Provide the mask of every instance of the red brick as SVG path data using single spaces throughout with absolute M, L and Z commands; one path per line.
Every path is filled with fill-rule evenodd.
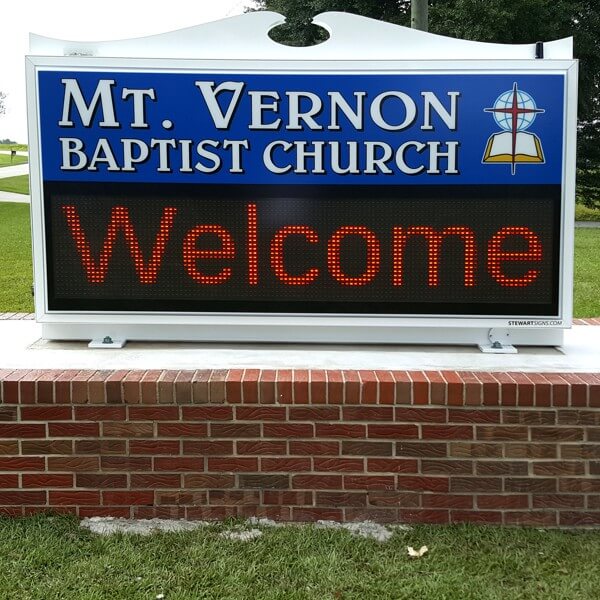
M 44 424 L 30 424 L 14 423 L 16 424 L 0 423 L 0 438 L 4 439 L 9 438 L 46 438 L 46 428 Z
M 145 374 L 145 371 L 138 370 L 136 371 L 130 371 L 125 377 L 122 382 L 123 394 L 123 401 L 127 404 L 137 404 L 141 402 L 141 381 Z
M 395 384 L 394 379 L 390 371 L 376 371 L 376 375 L 379 382 L 379 404 L 384 405 L 393 405 L 395 400 Z
M 140 519 L 162 518 L 163 519 L 181 519 L 185 518 L 189 508 L 177 506 L 132 506 L 131 509 L 133 518 Z M 190 507 L 193 508 L 201 508 L 199 507 Z
M 154 491 L 138 490 L 116 491 L 102 491 L 102 501 L 103 505 L 123 505 L 127 506 L 140 505 L 152 505 L 154 502 Z
M 346 455 L 361 456 L 393 456 L 393 442 L 380 442 L 358 441 L 344 440 L 342 443 L 342 454 Z
M 486 476 L 506 476 L 510 475 L 517 476 L 524 476 L 528 475 L 529 467 L 529 463 L 525 461 L 510 461 L 504 460 L 502 461 L 481 461 L 476 463 L 477 467 L 477 475 Z
M 495 380 L 499 381 L 501 398 L 500 402 L 502 406 L 517 406 L 517 385 L 513 378 L 507 373 L 494 373 Z
M 424 477 L 399 475 L 398 477 L 397 490 L 424 491 L 444 493 L 449 491 L 449 481 L 447 477 Z
M 340 405 L 344 403 L 344 391 L 343 376 L 340 370 L 326 370 L 327 382 L 327 395 L 329 404 Z
M 536 511 L 516 511 L 514 512 L 510 511 L 505 513 L 504 514 L 504 524 L 511 525 L 549 526 L 555 526 L 557 523 L 557 513 L 554 511 L 550 512 Z
M 75 440 L 75 453 L 80 454 L 100 454 L 104 455 L 113 454 L 124 454 L 126 451 L 126 440 L 110 439 L 90 439 L 88 440 Z
M 43 471 L 45 467 L 45 459 L 42 457 L 8 457 L 0 456 L 0 471 Z
M 70 406 L 57 405 L 55 406 L 21 406 L 21 417 L 22 421 L 64 421 L 71 420 L 72 416 L 72 410 Z
M 562 459 L 600 459 L 600 444 L 567 444 L 565 445 L 560 445 Z
M 564 379 L 556 374 L 550 373 L 543 376 L 551 383 L 552 401 L 552 406 L 561 407 L 568 406 L 569 394 L 569 387 Z
M 301 441 L 291 440 L 289 443 L 289 453 L 292 455 L 324 456 L 340 454 L 340 442 L 336 441 Z
M 569 427 L 531 427 L 531 439 L 534 441 L 553 441 L 562 442 L 583 440 L 583 428 Z
M 187 404 L 191 403 L 193 399 L 192 390 L 192 381 L 195 375 L 195 371 L 191 370 L 181 370 L 177 375 L 174 386 L 175 388 L 175 402 L 179 404 Z
M 561 425 L 585 425 L 600 426 L 600 411 L 596 410 L 560 410 L 558 413 L 558 423 Z
M 412 382 L 407 371 L 391 371 L 395 381 L 395 394 L 396 404 L 412 404 Z
M 83 491 L 51 490 L 48 493 L 50 506 L 71 505 L 100 505 L 100 491 Z
M 545 425 L 552 425 L 556 424 L 556 411 L 520 410 L 505 410 L 503 413 L 503 423 L 508 424 Z
M 233 441 L 229 440 L 183 440 L 183 454 L 217 455 L 221 456 L 232 455 L 233 453 Z
M 219 405 L 209 405 L 205 406 L 182 406 L 182 417 L 184 420 L 211 421 L 222 421 L 220 420 L 231 421 L 233 418 L 233 409 L 231 406 Z
M 476 426 L 476 434 L 477 440 L 490 441 L 527 441 L 529 438 L 529 431 L 527 427 L 513 426 Z
M 2 406 L 0 404 L 0 421 L 5 422 L 16 421 L 18 416 L 17 410 L 17 406 L 10 406 L 6 405 Z
M 421 510 L 417 509 L 399 509 L 399 521 L 403 523 L 420 523 L 443 524 L 449 524 L 449 510 L 433 509 L 425 509 Z
M 375 472 L 388 473 L 413 473 L 417 472 L 418 464 L 417 460 L 410 460 L 399 458 L 367 458 L 367 471 L 371 473 Z
M 225 402 L 225 387 L 228 371 L 224 369 L 216 369 L 211 372 L 209 383 L 209 399 L 211 403 L 221 403 Z
M 517 402 L 518 406 L 524 406 L 529 407 L 534 406 L 534 389 L 533 385 L 525 373 L 512 373 L 511 375 L 517 384 Z
M 345 396 L 344 401 L 347 405 L 360 403 L 360 393 L 361 391 L 360 378 L 357 371 L 347 370 L 343 370 L 342 373 L 344 381 L 344 390 Z
M 309 490 L 316 489 L 332 489 L 337 490 L 342 489 L 342 475 L 306 475 L 296 475 L 292 477 L 292 487 L 295 489 L 305 489 Z
M 425 373 L 418 371 L 413 372 L 409 372 L 412 383 L 413 404 L 420 405 L 425 405 L 429 403 L 429 381 Z
M 533 473 L 537 476 L 564 476 L 583 475 L 585 471 L 583 462 L 579 461 L 546 461 L 546 462 L 533 463 Z
M 344 489 L 385 490 L 395 490 L 395 476 L 371 475 L 367 476 L 355 475 L 344 475 Z
M 389 406 L 344 406 L 342 409 L 343 420 L 348 421 L 383 421 L 388 422 L 393 421 L 394 417 L 393 407 Z
M 482 384 L 482 402 L 483 406 L 498 406 L 500 403 L 500 388 L 498 382 L 491 373 L 481 372 L 477 372 L 475 375 Z
M 142 437 L 152 437 L 153 435 L 154 427 L 152 423 L 146 422 L 102 422 L 102 435 L 105 437 L 131 438 Z M 161 423 L 159 426 L 159 435 L 163 435 L 160 430 Z
M 498 510 L 515 509 L 527 509 L 529 506 L 529 496 L 521 494 L 513 494 L 509 495 L 477 495 L 477 507 L 481 509 L 494 509 Z
M 420 494 L 414 493 L 408 493 L 385 491 L 370 491 L 368 497 L 370 505 L 375 506 L 391 507 L 393 506 L 405 508 L 418 508 L 420 505 Z
M 570 384 L 570 405 L 577 407 L 585 407 L 588 403 L 587 399 L 588 391 L 587 383 L 577 373 L 561 373 L 560 376 Z
M 235 457 L 223 458 L 209 457 L 207 470 L 210 471 L 237 472 L 254 472 L 258 471 L 258 459 L 253 457 Z
M 436 408 L 423 408 L 401 407 L 397 407 L 395 411 L 395 420 L 398 422 L 433 423 L 447 423 L 447 413 L 446 409 Z
M 34 504 L 46 504 L 46 491 L 10 491 L 0 490 L 0 505 Z
M 212 489 L 233 488 L 235 485 L 235 475 L 215 474 L 184 474 L 184 488 L 189 489 L 189 488 Z
M 208 425 L 204 423 L 161 422 L 157 424 L 159 436 L 172 437 L 207 437 Z
M 236 419 L 241 420 L 249 420 L 280 421 L 286 419 L 286 407 L 270 406 L 262 406 L 242 405 L 236 407 Z
M 76 478 L 76 487 L 81 488 L 123 488 L 127 487 L 127 475 L 103 474 L 77 473 Z
M 462 406 L 464 402 L 464 384 L 460 374 L 450 371 L 444 371 L 442 374 L 447 383 L 447 400 L 448 406 Z
M 151 470 L 152 459 L 149 457 L 143 457 L 105 456 L 101 456 L 101 464 L 102 470 L 117 471 L 147 471 Z
M 367 494 L 358 492 L 340 492 L 326 491 L 324 492 L 317 492 L 315 502 L 316 506 L 352 507 L 357 507 L 366 506 L 367 502 Z
M 552 493 L 557 491 L 557 478 L 529 478 L 506 478 L 504 484 L 504 492 L 530 493 Z
M 456 474 L 471 475 L 473 472 L 473 465 L 472 461 L 456 460 L 439 460 L 430 459 L 421 461 L 421 472 L 424 474 L 435 474 L 458 475 Z
M 314 471 L 353 472 L 364 472 L 364 459 L 340 457 L 314 457 Z
M 210 423 L 210 436 L 214 438 L 257 438 L 261 436 L 261 425 L 258 423 L 252 423 L 222 422 L 215 423 Z
M 82 421 L 126 421 L 126 406 L 76 406 L 74 409 L 74 416 L 75 420 Z
M 579 478 L 560 478 L 559 483 L 559 491 L 569 493 L 600 493 L 600 478 L 589 479 Z
M 15 473 L 16 474 L 0 474 L 0 489 L 5 489 L 16 488 L 21 487 L 19 484 L 19 474 Z M 31 486 L 25 485 L 27 478 L 31 476 L 36 477 L 37 475 L 22 474 L 21 476 L 24 482 L 23 487 L 45 487 L 43 486 Z
M 286 474 L 241 474 L 238 476 L 239 480 L 239 487 L 242 488 L 269 489 L 288 489 L 290 486 L 290 476 Z
M 429 381 L 429 388 L 430 404 L 445 406 L 446 402 L 447 384 L 440 371 L 425 371 L 425 375 Z
M 21 378 L 26 377 L 28 371 L 14 371 L 9 374 L 4 376 L 2 383 L 2 395 L 3 403 L 11 404 L 15 404 L 19 403 L 19 382 Z
M 162 420 L 171 421 L 179 419 L 179 406 L 156 406 L 129 406 L 129 419 L 133 421 L 140 420 L 140 421 L 147 420 Z
M 293 372 L 290 370 L 278 370 L 276 378 L 276 385 L 277 401 L 281 404 L 291 404 L 294 402 L 293 393 Z
M 463 372 L 460 374 L 464 384 L 464 404 L 467 406 L 478 406 L 482 405 L 483 387 L 477 376 L 477 374 L 472 372 Z
M 209 503 L 215 505 L 256 505 L 260 504 L 260 493 L 255 490 L 209 490 Z
M 71 383 L 71 397 L 70 399 L 73 404 L 84 404 L 88 401 L 87 386 L 87 382 L 92 373 L 89 371 L 80 371 L 75 375 L 73 377 Z M 68 402 L 70 398 L 62 396 L 61 402 Z
M 84 457 L 62 456 L 51 456 L 47 458 L 48 464 L 48 471 L 70 471 L 74 472 L 87 471 L 98 471 L 100 466 L 100 461 L 99 457 Z M 43 459 L 40 459 L 42 462 L 41 470 L 43 470 Z
M 124 396 L 122 387 L 123 381 L 128 372 L 126 371 L 116 371 L 108 376 L 105 383 L 106 389 L 106 402 L 112 404 L 116 404 L 124 402 Z
M 310 384 L 310 398 L 311 404 L 327 404 L 327 381 L 326 372 L 323 370 L 312 370 L 309 372 Z
M 368 437 L 376 439 L 405 439 L 418 438 L 418 428 L 416 425 L 406 424 L 368 424 Z
M 45 473 L 37 474 L 24 473 L 22 476 L 22 488 L 73 488 L 73 475 L 71 474 Z M 0 487 L 6 488 L 11 487 L 17 487 L 17 485 L 3 485 L 4 482 L 0 481 Z
M 11 441 L 0 441 L 0 455 L 15 455 L 19 454 L 19 444 L 17 440 L 13 440 Z
M 26 455 L 46 455 L 50 454 L 69 455 L 73 453 L 73 444 L 72 440 L 62 439 L 57 440 L 46 440 L 24 441 L 21 442 L 21 454 Z
M 341 521 L 343 518 L 343 513 L 341 509 L 320 507 L 320 508 L 297 507 L 293 507 L 292 512 L 292 517 L 294 521 L 305 522 L 313 522 L 319 520 L 328 520 Z
M 448 409 L 448 423 L 500 423 L 500 416 L 501 414 L 499 410 L 482 409 L 478 410 L 472 409 Z
M 210 371 L 204 370 L 200 371 L 196 371 L 192 378 L 192 402 L 195 404 L 205 404 L 209 401 L 208 381 L 210 377 Z
M 502 444 L 496 444 L 472 443 L 466 442 L 454 442 L 450 444 L 450 451 L 449 456 L 457 458 L 498 458 L 502 457 Z
M 300 369 L 300 370 L 295 369 L 293 372 L 293 390 L 294 404 L 309 404 L 309 371 Z
M 153 455 L 160 454 L 166 454 L 171 455 L 180 453 L 180 442 L 176 440 L 140 440 L 134 439 L 129 442 L 129 450 L 132 455 L 140 454 L 144 455 L 147 454 Z
M 600 511 L 590 511 L 586 512 L 580 511 L 561 511 L 559 514 L 559 524 L 562 526 L 576 527 L 591 526 L 596 526 L 600 525 Z
M 285 491 L 265 490 L 263 493 L 263 504 L 288 505 L 310 506 L 314 504 L 314 492 L 310 491 Z
M 261 466 L 260 470 L 264 472 L 296 472 L 311 471 L 311 458 L 295 457 L 291 458 L 261 458 Z
M 447 444 L 438 442 L 409 442 L 404 441 L 396 443 L 396 455 L 400 457 L 402 456 L 411 457 L 443 457 L 447 456 Z
M 198 472 L 204 470 L 204 460 L 200 457 L 156 457 L 154 460 L 154 471 L 174 471 L 172 472 L 191 471 Z
M 248 404 L 246 403 L 257 404 L 259 401 L 259 396 L 258 383 L 260 375 L 260 370 L 256 369 L 246 369 L 244 373 L 244 377 L 242 381 L 242 393 L 243 403 Z
M 530 443 L 510 443 L 505 445 L 505 458 L 547 458 L 549 459 L 557 457 L 557 444 Z
M 276 396 L 276 371 L 272 370 L 262 370 L 260 375 L 259 392 L 259 400 L 261 404 L 274 404 Z
M 305 423 L 266 423 L 263 425 L 264 437 L 269 438 L 273 437 L 294 438 L 313 438 L 313 424 Z M 319 427 L 320 423 L 316 426 Z
M 138 489 L 151 488 L 156 489 L 167 489 L 174 488 L 179 489 L 181 485 L 181 476 L 178 474 L 152 473 L 154 474 L 131 474 L 131 489 Z
M 533 508 L 555 508 L 559 509 L 566 508 L 584 508 L 584 497 L 581 495 L 549 494 L 537 494 L 532 496 L 533 502 Z
M 450 516 L 450 523 L 460 523 L 467 522 L 471 523 L 494 524 L 502 523 L 502 513 L 497 511 L 483 511 L 479 510 L 475 511 L 457 510 L 452 510 Z
M 471 426 L 457 425 L 423 425 L 421 429 L 421 439 L 441 439 L 450 440 L 473 439 L 473 429 Z
M 282 441 L 251 440 L 253 441 L 236 441 L 237 454 L 246 455 L 283 455 L 287 454 L 287 441 Z
M 499 477 L 490 477 L 486 478 L 482 477 L 452 477 L 450 480 L 450 490 L 452 493 L 481 492 L 497 493 L 502 491 L 502 479 Z M 510 490 L 513 491 L 520 491 L 518 490 Z
M 195 507 L 185 507 L 185 515 L 187 519 L 196 520 L 216 520 L 221 521 L 228 518 L 234 518 L 239 516 L 238 506 L 197 506 Z
M 423 494 L 422 498 L 423 508 L 428 509 L 442 508 L 451 509 L 473 509 L 473 495 L 441 494 Z
M 320 421 L 318 420 L 335 421 L 340 419 L 340 408 L 336 406 L 294 406 L 289 409 L 289 417 L 291 421 Z M 282 417 L 283 419 L 286 413 Z
M 242 402 L 242 383 L 244 371 L 241 369 L 233 369 L 228 371 L 227 378 L 225 383 L 226 397 L 226 401 L 230 404 L 237 404 Z
M 378 381 L 374 371 L 366 370 L 359 370 L 358 375 L 361 382 L 361 389 L 360 402 L 363 404 L 377 404 L 378 400 Z
M 91 422 L 69 422 L 65 423 L 55 422 L 50 422 L 48 425 L 48 432 L 50 437 L 95 437 L 99 436 L 99 424 Z

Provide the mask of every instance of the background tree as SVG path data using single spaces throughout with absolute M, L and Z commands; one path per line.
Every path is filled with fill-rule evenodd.
M 600 207 L 600 13 L 597 9 L 598 0 L 430 0 L 429 17 L 429 30 L 434 33 L 464 39 L 500 43 L 531 43 L 574 36 L 575 55 L 580 61 L 578 159 L 578 199 L 589 206 Z M 327 11 L 344 11 L 406 26 L 410 25 L 410 1 L 398 0 L 255 0 L 257 9 L 273 10 L 287 16 L 287 25 L 274 29 L 273 40 L 292 45 L 311 45 L 323 41 L 328 36 L 323 30 L 310 24 L 314 15 Z
M 4 114 L 6 109 L 5 108 L 5 104 L 6 94 L 1 91 L 0 92 L 0 115 Z

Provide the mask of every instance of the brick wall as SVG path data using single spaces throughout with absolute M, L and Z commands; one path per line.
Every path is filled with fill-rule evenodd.
M 221 371 L 0 371 L 0 513 L 19 515 L 48 510 L 72 512 L 82 516 L 101 515 L 205 519 L 257 515 L 283 520 L 309 521 L 319 519 L 444 523 L 459 522 L 553 526 L 600 526 L 600 374 L 534 374 L 516 373 L 260 370 Z

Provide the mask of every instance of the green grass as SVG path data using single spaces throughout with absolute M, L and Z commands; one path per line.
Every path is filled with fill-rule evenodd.
M 32 312 L 33 306 L 30 290 L 32 279 L 31 252 L 29 217 L 29 206 L 10 203 L 0 203 L 0 312 Z M 600 317 L 600 229 L 575 229 L 575 266 L 574 317 Z
M 313 527 L 264 528 L 262 537 L 246 543 L 221 539 L 218 534 L 226 525 L 214 525 L 191 533 L 155 535 L 151 537 L 125 536 L 100 537 L 79 528 L 77 520 L 64 517 L 39 517 L 0 521 L 0 586 L 3 598 L 25 600 L 150 600 L 163 593 L 166 600 L 309 600 L 596 600 L 600 586 L 600 533 L 547 531 L 459 526 L 448 527 L 418 526 L 409 531 L 398 531 L 387 544 L 355 537 L 344 531 L 320 530 Z M 406 545 L 430 547 L 426 557 L 416 560 L 407 557 Z
M 9 154 L 0 153 L 0 167 L 14 166 L 15 165 L 24 164 L 28 162 L 28 157 L 22 156 L 17 155 L 11 158 Z
M 29 206 L 30 205 L 14 203 L 0 203 L 0 312 L 33 312 L 33 302 L 31 294 L 31 285 L 33 280 L 32 269 Z
M 576 204 L 575 209 L 575 221 L 600 221 L 600 209 L 596 209 L 587 207 L 581 204 Z
M 587 317 L 600 316 L 600 229 L 576 229 L 575 241 L 574 290 L 574 316 L 579 317 Z
M 24 151 L 28 151 L 28 146 L 24 144 L 0 144 L 0 150 L 9 150 Z
M 0 178 L 0 191 L 10 192 L 24 194 L 29 194 L 29 175 L 23 175 L 17 176 L 4 178 Z

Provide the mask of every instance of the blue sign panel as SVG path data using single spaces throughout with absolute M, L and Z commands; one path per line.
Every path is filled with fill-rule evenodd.
M 550 74 L 282 74 L 142 72 L 80 72 L 64 70 L 39 72 L 39 92 L 43 169 L 45 181 L 139 183 L 326 185 L 487 185 L 560 184 L 562 176 L 564 92 L 564 75 Z

